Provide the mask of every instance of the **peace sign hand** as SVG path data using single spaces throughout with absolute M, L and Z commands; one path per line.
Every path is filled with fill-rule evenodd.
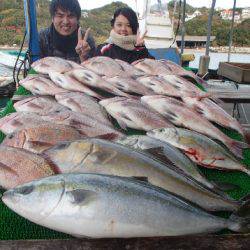
M 77 45 L 75 49 L 76 51 L 79 55 L 81 62 L 85 61 L 87 58 L 89 52 L 91 48 L 90 47 L 87 41 L 90 32 L 90 28 L 87 29 L 84 35 L 84 38 L 82 35 L 82 29 L 83 28 L 79 27 L 78 32 L 78 41 Z
M 144 46 L 145 44 L 145 43 L 144 39 L 147 33 L 147 30 L 144 32 L 142 36 L 141 35 L 139 30 L 138 28 L 136 42 L 136 46 Z

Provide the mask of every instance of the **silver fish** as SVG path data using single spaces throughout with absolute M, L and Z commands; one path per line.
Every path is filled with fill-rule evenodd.
M 193 205 L 161 189 L 131 179 L 118 177 L 92 174 L 69 174 L 54 176 L 35 181 L 19 186 L 4 193 L 2 200 L 8 207 L 20 215 L 33 222 L 52 229 L 79 237 L 108 238 L 150 237 L 157 236 L 173 236 L 215 232 L 227 228 L 233 231 L 242 232 L 249 232 L 249 225 L 244 221 L 235 221 L 231 219 L 224 219 L 210 214 L 199 208 L 194 207 Z
M 201 173 L 196 165 L 184 154 L 176 148 L 172 146 L 165 140 L 164 141 L 147 136 L 139 135 L 132 136 L 127 136 L 123 138 L 117 140 L 114 142 L 131 147 L 135 149 L 143 150 L 152 155 L 161 161 L 173 164 L 182 172 L 201 183 L 209 188 L 216 190 L 219 189 L 215 185 L 207 180 L 205 176 Z M 147 132 L 151 133 L 152 131 Z
M 165 141 L 178 148 L 182 149 L 192 160 L 200 165 L 210 168 L 218 168 L 224 170 L 236 170 L 244 172 L 250 175 L 250 170 L 230 154 L 221 146 L 209 138 L 201 134 L 189 130 L 178 128 L 173 128 L 169 129 L 167 128 L 165 129 L 155 130 L 148 132 L 149 136 Z
M 218 194 L 205 187 L 187 176 L 177 171 L 171 165 L 160 162 L 153 157 L 138 151 L 116 143 L 109 141 L 93 138 L 88 138 L 82 140 L 60 143 L 44 152 L 44 154 L 49 161 L 56 165 L 61 173 L 70 173 L 74 172 L 79 173 L 93 173 L 115 175 L 129 177 L 140 177 L 147 178 L 150 183 L 157 186 L 165 189 L 171 192 L 191 201 L 208 210 L 225 210 L 234 211 L 238 209 L 242 203 L 233 200 Z

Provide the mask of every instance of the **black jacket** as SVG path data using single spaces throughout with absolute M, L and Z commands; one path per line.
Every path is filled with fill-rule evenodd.
M 76 53 L 75 48 L 77 44 L 77 35 L 78 31 L 76 30 L 74 34 L 65 42 L 65 39 L 63 42 L 63 36 L 62 39 L 61 45 L 59 40 L 58 44 L 60 45 L 56 45 L 56 39 L 58 40 L 58 38 L 56 38 L 55 40 L 55 32 L 52 24 L 51 26 L 47 28 L 40 31 L 39 36 L 40 54 L 40 58 L 46 57 L 49 56 L 59 57 L 65 59 L 74 61 L 78 63 L 80 63 L 80 59 L 78 54 Z M 90 35 L 87 41 L 89 44 L 91 49 L 89 53 L 88 57 L 90 57 L 94 56 L 95 52 L 95 42 L 93 38 Z
M 152 57 L 145 46 L 136 47 L 134 50 L 126 50 L 114 44 L 104 43 L 106 44 L 102 44 L 97 47 L 95 55 L 98 56 L 106 56 L 114 59 L 118 59 L 131 63 L 137 60 L 145 58 L 150 58 L 154 59 L 153 55 Z

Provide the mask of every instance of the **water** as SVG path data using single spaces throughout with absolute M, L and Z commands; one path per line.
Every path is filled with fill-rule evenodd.
M 210 57 L 210 61 L 209 68 L 212 69 L 218 69 L 219 63 L 222 62 L 227 62 L 228 56 L 228 54 L 226 53 L 209 53 Z M 250 54 L 241 54 L 233 53 L 232 52 L 230 61 L 232 62 L 249 63 L 250 63 Z M 192 54 L 196 55 L 195 56 L 195 60 L 191 62 L 190 63 L 190 67 L 194 68 L 198 68 L 199 67 L 199 63 L 200 57 L 201 56 L 205 54 L 205 52 L 196 52 Z

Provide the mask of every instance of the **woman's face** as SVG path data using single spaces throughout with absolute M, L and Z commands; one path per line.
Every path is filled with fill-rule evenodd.
M 133 35 L 133 32 L 129 22 L 127 18 L 124 16 L 120 14 L 120 15 L 116 17 L 114 24 L 113 29 L 117 34 L 125 36 L 132 35 Z
M 53 17 L 52 21 L 57 32 L 62 35 L 65 36 L 71 35 L 77 28 L 78 26 L 78 22 L 77 17 L 73 14 L 71 12 L 62 10 L 59 7 L 56 12 L 54 17 Z

